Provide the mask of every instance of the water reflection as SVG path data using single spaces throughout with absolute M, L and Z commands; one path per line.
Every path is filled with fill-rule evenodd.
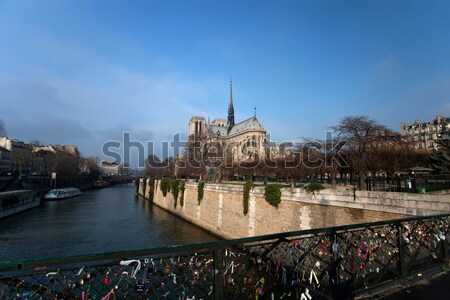
M 167 245 L 182 244 L 210 241 L 218 238 L 197 227 L 163 210 L 140 197 L 135 196 L 135 189 L 133 185 L 122 185 L 99 190 L 85 191 L 81 197 L 59 201 L 45 202 L 39 207 L 15 216 L 0 220 L 0 262 L 15 260 L 65 256 L 148 248 Z

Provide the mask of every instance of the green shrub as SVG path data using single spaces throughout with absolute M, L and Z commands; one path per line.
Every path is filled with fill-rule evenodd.
M 166 197 L 167 193 L 170 191 L 170 187 L 171 183 L 170 184 L 170 179 L 166 178 L 163 178 L 161 181 L 161 190 L 164 197 Z
M 204 192 L 204 187 L 205 183 L 203 182 L 199 182 L 198 187 L 198 193 L 197 197 L 199 207 L 203 198 Z
M 309 184 L 305 187 L 307 193 L 312 193 L 314 196 L 316 191 L 319 191 L 324 189 L 323 185 L 320 183 L 313 182 Z
M 268 203 L 276 207 L 278 207 L 278 206 L 281 201 L 281 191 L 280 186 L 274 184 L 270 184 L 265 187 L 265 198 Z
M 185 181 L 182 180 L 181 179 L 179 188 L 180 192 L 180 206 L 183 207 L 184 205 L 184 199 L 185 185 Z
M 178 197 L 179 193 L 179 187 L 180 181 L 178 180 L 171 180 L 171 185 L 170 189 L 173 196 L 174 202 L 174 208 L 178 207 L 177 206 Z
M 253 186 L 253 183 L 251 182 L 247 182 L 244 184 L 243 193 L 243 211 L 244 215 L 247 215 L 249 208 L 249 193 Z

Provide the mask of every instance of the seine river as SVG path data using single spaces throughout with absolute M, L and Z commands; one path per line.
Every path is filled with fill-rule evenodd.
M 51 202 L 44 202 L 38 207 L 20 214 L 0 220 L 0 262 L 19 260 L 68 256 L 126 250 L 141 249 L 167 245 L 184 244 L 216 240 L 216 237 L 197 227 L 167 212 L 135 195 L 135 188 L 133 184 L 115 186 L 99 190 L 93 190 L 85 191 L 81 197 Z

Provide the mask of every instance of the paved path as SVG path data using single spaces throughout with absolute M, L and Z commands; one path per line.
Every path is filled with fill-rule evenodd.
M 415 299 L 419 300 L 444 299 L 450 299 L 450 272 L 448 272 L 440 275 L 417 285 L 411 286 L 385 297 L 379 298 L 385 300 L 404 300 Z

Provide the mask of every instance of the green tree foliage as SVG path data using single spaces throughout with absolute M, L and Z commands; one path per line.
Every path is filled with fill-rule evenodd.
M 281 190 L 280 186 L 274 184 L 270 184 L 265 187 L 265 198 L 268 203 L 276 207 L 278 207 L 278 206 L 281 201 Z
M 314 182 L 308 184 L 305 188 L 308 194 L 309 193 L 315 194 L 316 191 L 319 191 L 324 189 L 324 186 L 322 184 Z
M 432 152 L 430 156 L 428 161 L 430 166 L 436 173 L 441 174 L 450 174 L 450 139 L 444 139 L 440 138 L 436 141 L 438 150 Z

